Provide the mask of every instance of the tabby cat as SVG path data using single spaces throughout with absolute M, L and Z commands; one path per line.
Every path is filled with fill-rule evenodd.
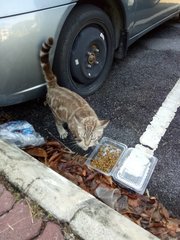
M 47 91 L 46 100 L 54 116 L 56 126 L 60 136 L 62 139 L 66 138 L 68 134 L 64 128 L 62 124 L 67 123 L 69 129 L 73 135 L 78 146 L 82 148 L 83 150 L 87 150 L 88 148 L 97 144 L 99 139 L 102 137 L 104 128 L 108 125 L 109 121 L 105 120 L 99 120 L 95 112 L 85 100 L 80 96 L 74 92 L 66 88 L 58 86 L 57 79 L 52 70 L 49 60 L 49 52 L 53 44 L 53 38 L 49 38 L 48 41 L 43 43 L 40 53 L 41 69 L 42 67 L 43 74 L 47 83 Z

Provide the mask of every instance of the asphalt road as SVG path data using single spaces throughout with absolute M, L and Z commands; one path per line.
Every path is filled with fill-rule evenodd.
M 152 118 L 163 102 L 167 95 L 180 77 L 180 24 L 175 21 L 169 21 L 139 40 L 129 49 L 127 57 L 123 60 L 119 61 L 114 61 L 109 77 L 102 88 L 93 95 L 87 98 L 88 101 L 95 110 L 100 118 L 105 119 L 110 119 L 110 123 L 104 135 L 124 143 L 129 147 L 132 147 L 139 143 L 139 138 L 145 130 Z M 155 155 L 159 160 L 148 186 L 150 194 L 157 196 L 162 203 L 176 216 L 180 216 L 180 122 L 180 108 L 161 141 Z M 51 136 L 58 137 L 52 116 L 48 108 L 43 105 L 43 98 L 37 100 L 11 107 L 1 108 L 2 112 L 10 114 L 13 119 L 24 119 L 28 121 L 45 137 Z

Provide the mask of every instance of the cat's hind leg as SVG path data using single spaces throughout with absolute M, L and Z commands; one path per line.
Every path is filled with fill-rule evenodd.
M 64 123 L 60 121 L 56 121 L 56 126 L 59 133 L 61 139 L 63 139 L 67 138 L 68 134 L 68 132 L 64 129 L 63 124 Z

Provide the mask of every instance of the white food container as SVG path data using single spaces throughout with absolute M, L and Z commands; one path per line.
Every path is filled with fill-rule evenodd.
M 86 164 L 90 167 L 101 173 L 112 177 L 117 184 L 130 189 L 140 194 L 144 193 L 158 160 L 157 158 L 151 155 L 144 152 L 140 149 L 136 148 L 129 148 L 124 144 L 118 142 L 104 136 L 101 140 L 99 145 L 97 145 L 86 161 Z M 112 150 L 114 148 L 121 152 L 119 157 L 114 166 L 107 172 L 101 170 L 92 166 L 91 163 L 94 159 L 98 159 L 97 155 L 99 150 L 102 146 L 109 147 L 107 146 L 111 146 Z
M 132 148 L 128 148 L 124 154 L 119 160 L 115 167 L 113 172 L 112 175 L 111 175 L 116 182 L 117 183 L 121 185 L 131 189 L 140 194 L 143 194 L 145 191 L 151 177 L 158 160 L 157 158 L 153 156 L 141 151 L 140 149 Z

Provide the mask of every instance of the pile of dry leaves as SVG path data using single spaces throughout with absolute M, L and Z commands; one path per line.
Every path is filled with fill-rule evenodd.
M 146 195 L 140 195 L 132 192 L 125 189 L 121 188 L 113 182 L 111 177 L 105 176 L 90 169 L 85 165 L 86 157 L 76 154 L 66 147 L 61 143 L 56 141 L 47 141 L 46 144 L 39 147 L 31 147 L 23 149 L 28 153 L 36 158 L 65 177 L 79 186 L 86 191 L 94 195 L 101 200 L 113 208 L 117 211 L 130 219 L 145 229 L 149 231 L 153 234 L 162 239 L 169 239 L 169 237 L 180 237 L 180 220 L 172 217 L 170 215 L 166 208 L 154 197 Z

